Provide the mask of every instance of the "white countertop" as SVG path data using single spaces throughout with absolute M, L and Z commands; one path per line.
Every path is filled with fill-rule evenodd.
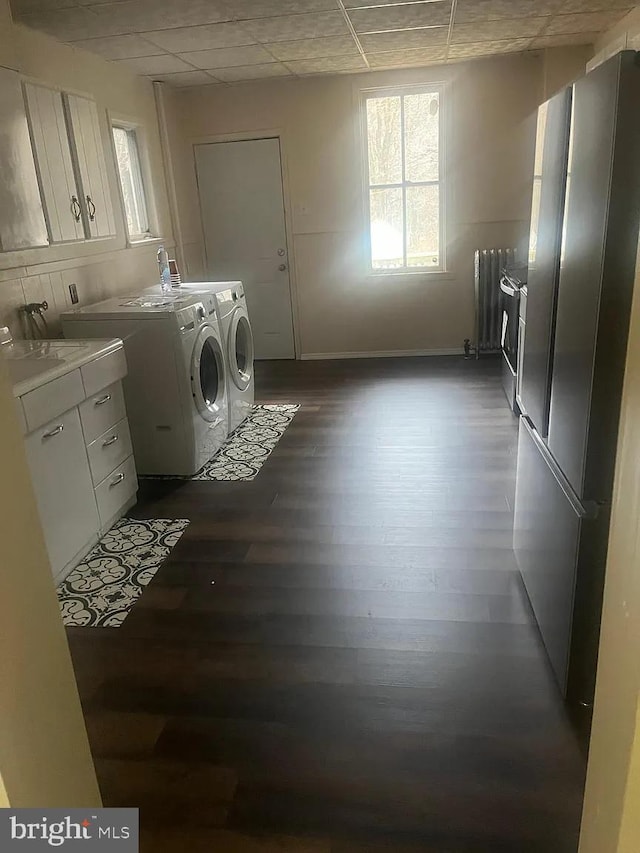
M 41 340 L 35 341 L 19 340 L 0 346 L 0 353 L 7 361 L 13 388 L 13 397 L 19 397 L 90 362 L 123 348 L 123 343 L 119 338 L 110 340 Z

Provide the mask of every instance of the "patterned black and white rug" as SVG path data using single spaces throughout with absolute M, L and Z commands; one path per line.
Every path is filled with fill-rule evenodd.
M 68 574 L 57 590 L 64 626 L 120 627 L 136 602 L 182 535 L 189 523 L 187 519 L 161 519 L 139 520 L 122 518 L 112 527 L 83 561 Z
M 247 419 L 235 429 L 217 455 L 199 472 L 189 479 L 225 481 L 253 480 L 291 422 L 299 408 L 299 404 L 256 404 Z

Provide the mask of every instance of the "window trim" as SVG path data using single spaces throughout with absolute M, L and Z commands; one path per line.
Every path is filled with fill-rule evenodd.
M 125 235 L 128 247 L 143 245 L 160 240 L 156 206 L 150 178 L 151 173 L 149 162 L 145 127 L 138 122 L 109 113 L 109 126 L 112 151 L 116 175 Z M 134 133 L 140 171 L 140 181 L 144 197 L 148 223 L 148 231 L 141 234 L 133 234 L 129 233 L 124 196 L 113 133 L 113 129 L 120 129 Z
M 446 236 L 446 213 L 447 205 L 445 130 L 447 111 L 447 101 L 446 84 L 442 81 L 390 87 L 379 87 L 360 90 L 360 103 L 361 147 L 363 159 L 363 193 L 364 199 L 366 262 L 368 276 L 375 277 L 398 276 L 447 277 L 449 272 L 447 265 Z M 401 152 L 403 177 L 405 170 L 405 159 L 404 102 L 403 95 L 438 93 L 440 114 L 438 142 L 438 181 L 406 181 L 390 184 L 374 184 L 370 183 L 368 140 L 367 101 L 375 98 L 395 96 L 401 96 Z M 405 195 L 407 186 L 435 186 L 439 187 L 439 263 L 437 267 L 412 267 L 406 266 L 384 269 L 373 268 L 372 260 L 370 190 L 377 188 L 403 188 L 403 211 L 407 209 Z M 407 232 L 405 220 L 403 230 L 403 253 L 406 257 L 406 246 Z

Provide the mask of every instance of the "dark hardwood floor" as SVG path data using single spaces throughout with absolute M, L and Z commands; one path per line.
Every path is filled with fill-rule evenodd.
M 260 400 L 301 402 L 302 408 L 254 482 L 146 482 L 134 513 L 140 517 L 185 517 L 192 520 L 187 532 L 120 629 L 70 629 L 69 638 L 105 804 L 141 807 L 142 851 L 347 853 L 421 851 L 425 853 L 576 853 L 584 764 L 554 683 L 515 566 L 511 543 L 517 423 L 505 405 L 496 362 L 441 358 L 257 364 L 257 396 Z

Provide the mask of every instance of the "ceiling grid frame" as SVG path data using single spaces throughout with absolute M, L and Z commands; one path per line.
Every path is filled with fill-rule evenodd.
M 287 79 L 321 74 L 354 73 L 445 64 L 486 56 L 520 53 L 552 46 L 592 44 L 599 35 L 639 4 L 640 0 L 179 0 L 30 0 L 11 0 L 15 20 L 66 42 L 131 68 L 135 73 L 176 86 L 211 85 L 229 86 L 260 79 Z

